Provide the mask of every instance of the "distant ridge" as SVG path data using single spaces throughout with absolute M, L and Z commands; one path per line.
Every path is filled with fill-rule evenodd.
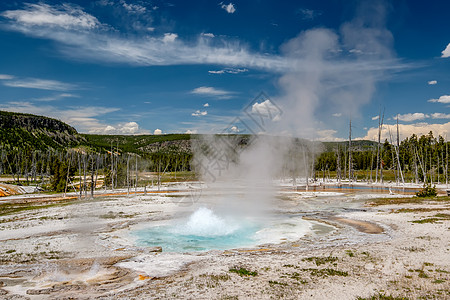
M 0 111 L 0 145 L 5 149 L 16 148 L 37 150 L 58 149 L 63 149 L 80 145 L 86 143 L 85 138 L 78 133 L 75 128 L 61 121 L 47 117 L 21 113 L 10 112 L 4 111 Z

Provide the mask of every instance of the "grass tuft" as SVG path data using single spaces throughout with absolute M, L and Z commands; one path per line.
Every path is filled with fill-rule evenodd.
M 233 273 L 235 273 L 241 276 L 256 276 L 258 275 L 257 271 L 250 271 L 242 267 L 237 268 L 237 267 L 233 268 L 230 268 L 229 271 Z

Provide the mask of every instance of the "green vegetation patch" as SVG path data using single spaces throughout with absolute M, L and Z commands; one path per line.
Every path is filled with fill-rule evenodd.
M 329 256 L 327 257 L 310 257 L 302 259 L 302 261 L 306 261 L 313 262 L 317 265 L 315 266 L 319 266 L 323 264 L 329 263 L 333 263 L 339 259 L 336 257 Z
M 398 297 L 389 295 L 381 294 L 383 293 L 378 293 L 378 294 L 371 296 L 367 298 L 359 297 L 355 298 L 358 300 L 408 300 L 409 298 L 402 296 Z
M 62 200 L 60 201 L 48 204 L 40 204 L 18 203 L 4 203 L 0 204 L 0 216 L 10 215 L 11 214 L 16 214 L 25 211 L 29 211 L 33 210 L 51 208 L 51 207 L 64 206 L 69 205 L 74 203 L 74 201 L 70 200 Z
M 241 276 L 256 276 L 258 275 L 257 271 L 250 271 L 242 267 L 234 267 L 229 269 L 229 272 L 235 273 Z
M 313 276 L 319 277 L 338 276 L 348 276 L 348 272 L 344 271 L 337 270 L 329 268 L 321 269 L 308 268 L 306 269 L 301 269 L 304 271 L 310 272 L 310 275 Z
M 285 286 L 289 285 L 287 283 L 275 281 L 269 280 L 269 284 L 272 285 L 276 285 Z
M 450 220 L 450 214 L 446 214 L 440 213 L 441 214 L 436 214 L 436 215 L 430 218 L 428 218 L 417 220 L 411 221 L 409 222 L 421 224 L 430 223 L 434 223 L 447 220 Z

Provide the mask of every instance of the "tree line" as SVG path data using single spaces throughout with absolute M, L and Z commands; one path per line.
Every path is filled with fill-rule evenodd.
M 390 142 L 386 139 L 384 143 L 380 145 L 379 159 L 377 164 L 377 148 L 374 147 L 369 149 L 356 151 L 350 148 L 343 146 L 337 146 L 331 151 L 324 152 L 319 155 L 315 163 L 315 168 L 317 171 L 330 172 L 335 172 L 337 178 L 356 180 L 351 174 L 355 171 L 364 171 L 364 179 L 368 181 L 383 181 L 383 172 L 389 171 L 397 182 L 436 183 L 448 182 L 448 154 L 449 143 L 445 141 L 442 136 L 435 137 L 431 131 L 426 135 L 418 136 L 414 134 L 399 143 Z

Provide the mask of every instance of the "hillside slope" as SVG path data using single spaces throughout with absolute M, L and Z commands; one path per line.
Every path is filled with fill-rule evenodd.
M 86 143 L 85 138 L 78 134 L 74 128 L 63 122 L 58 120 L 46 117 L 27 114 L 0 111 L 0 145 L 4 148 L 8 149 L 15 148 L 39 150 L 54 149 L 64 149 Z

